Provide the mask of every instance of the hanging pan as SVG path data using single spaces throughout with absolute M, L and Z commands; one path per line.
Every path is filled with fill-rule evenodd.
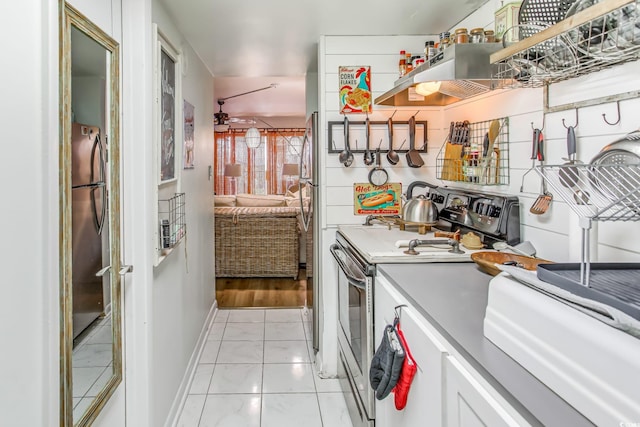
M 424 165 L 424 161 L 421 156 L 419 152 L 415 149 L 415 135 L 416 131 L 415 120 L 415 115 L 409 119 L 409 124 L 410 150 L 406 153 L 406 157 L 408 165 L 413 168 L 419 168 Z

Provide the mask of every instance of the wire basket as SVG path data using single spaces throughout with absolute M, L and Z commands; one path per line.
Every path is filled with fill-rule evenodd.
M 185 193 L 177 193 L 172 197 L 165 200 L 159 200 L 159 225 L 160 229 L 159 238 L 159 248 L 164 251 L 172 248 L 186 236 L 185 196 Z
M 626 3 L 614 0 L 579 0 L 569 9 L 564 19 L 558 23 L 534 33 L 534 27 L 547 24 L 536 22 L 519 25 L 524 27 L 518 33 L 520 41 L 509 45 L 505 44 L 505 48 L 491 56 L 491 62 L 497 67 L 494 76 L 497 87 L 537 87 L 594 72 L 619 64 L 640 58 L 640 0 L 631 0 Z M 538 37 L 529 37 L 536 33 Z
M 489 129 L 492 120 L 471 123 L 465 122 L 457 124 L 467 125 L 468 131 L 459 138 L 459 132 L 454 131 L 451 140 L 447 137 L 436 157 L 436 175 L 440 180 L 463 182 L 481 185 L 502 185 L 509 184 L 509 151 L 508 147 L 509 131 L 509 122 L 508 117 L 499 118 L 500 128 L 492 152 L 483 153 L 483 140 Z

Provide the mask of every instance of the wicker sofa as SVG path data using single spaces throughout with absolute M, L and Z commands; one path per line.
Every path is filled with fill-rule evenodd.
M 235 196 L 215 196 L 214 216 L 215 222 L 215 263 L 216 277 L 290 277 L 297 278 L 300 263 L 305 262 L 308 278 L 312 273 L 312 229 L 303 232 L 301 224 L 300 203 L 297 197 L 251 195 L 241 194 Z

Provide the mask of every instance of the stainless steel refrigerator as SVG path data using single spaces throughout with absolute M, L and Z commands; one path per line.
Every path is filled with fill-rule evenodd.
M 309 216 L 304 215 L 304 209 L 302 209 L 303 217 L 303 224 L 305 231 L 312 226 L 314 247 L 320 240 L 320 229 L 317 214 L 320 210 L 318 194 L 319 184 L 319 177 L 318 168 L 314 167 L 314 162 L 318 161 L 320 153 L 318 138 L 318 112 L 313 112 L 307 120 L 304 138 L 300 158 L 300 189 L 306 183 L 311 190 L 310 199 L 311 199 Z M 315 352 L 318 352 L 320 344 L 320 306 L 322 297 L 319 283 L 320 271 L 319 255 L 314 250 L 312 254 L 307 254 L 307 257 L 312 257 L 314 272 L 312 279 L 312 319 L 313 339 L 312 344 Z
M 73 123 L 72 132 L 72 274 L 73 335 L 75 338 L 104 312 L 103 277 L 108 284 L 108 275 L 103 271 L 103 239 L 108 239 L 103 231 L 107 206 L 106 200 L 105 163 L 105 150 L 101 138 L 99 127 Z M 104 242 L 108 247 L 108 240 Z

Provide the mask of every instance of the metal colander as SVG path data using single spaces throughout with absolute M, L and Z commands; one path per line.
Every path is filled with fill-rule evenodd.
M 519 13 L 519 24 L 530 23 L 542 23 L 552 25 L 564 19 L 568 11 L 575 2 L 577 0 L 524 0 L 521 5 Z
M 618 202 L 637 212 L 640 212 L 640 130 L 630 133 L 623 138 L 604 147 L 590 162 L 590 180 L 595 189 L 613 202 Z

